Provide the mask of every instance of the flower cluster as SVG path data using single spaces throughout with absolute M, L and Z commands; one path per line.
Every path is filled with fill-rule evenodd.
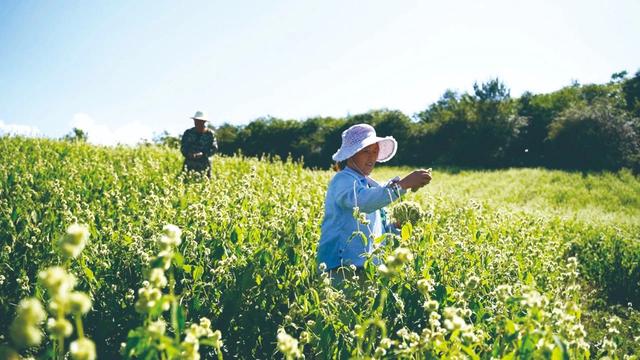
M 353 215 L 354 219 L 356 219 L 358 223 L 365 225 L 369 225 L 371 221 L 367 218 L 367 214 L 360 211 L 359 206 L 358 208 L 357 206 L 353 208 Z
M 162 310 L 167 311 L 170 307 L 170 303 L 162 300 L 162 293 L 160 289 L 155 287 L 152 287 L 148 281 L 144 281 L 143 286 L 138 291 L 138 300 L 136 301 L 135 308 L 137 312 L 142 313 L 147 313 L 156 307 L 157 304 L 162 304 Z
M 73 333 L 73 324 L 67 319 L 67 315 L 71 315 L 76 319 L 78 339 L 70 343 L 69 353 L 72 359 L 94 360 L 96 356 L 95 343 L 84 336 L 81 318 L 92 308 L 91 298 L 83 292 L 74 290 L 77 282 L 76 277 L 61 266 L 53 266 L 38 272 L 38 282 L 46 291 L 49 296 L 48 309 L 52 316 L 47 321 L 47 331 L 51 338 L 57 341 L 57 357 L 62 358 L 64 354 L 64 347 L 65 339 Z M 42 333 L 39 327 L 47 316 L 43 306 L 37 298 L 29 298 L 21 301 L 17 309 L 17 315 L 10 328 L 11 336 L 16 345 L 21 348 L 39 345 L 42 340 Z M 65 235 L 58 242 L 60 254 L 67 258 L 76 258 L 85 246 L 89 235 L 86 225 L 73 224 L 67 228 Z
M 182 232 L 177 226 L 170 224 L 164 226 L 163 233 L 159 239 L 160 249 L 157 260 L 160 262 L 161 266 L 160 267 L 167 271 L 171 265 L 171 261 L 175 252 L 177 248 L 181 243 L 181 236 Z
M 192 324 L 186 331 L 186 335 L 184 340 L 181 344 L 182 349 L 181 356 L 183 359 L 196 360 L 200 359 L 199 351 L 200 339 L 205 338 L 209 340 L 208 344 L 219 350 L 222 345 L 222 336 L 220 330 L 213 331 L 211 328 L 211 322 L 208 318 L 202 317 L 199 324 Z
M 374 354 L 374 359 L 378 359 L 382 358 L 386 355 L 388 350 L 393 346 L 394 342 L 390 339 L 386 337 L 382 338 L 379 344 L 376 348 Z
M 143 282 L 143 286 L 138 291 L 138 299 L 135 305 L 136 311 L 140 313 L 150 313 L 157 305 L 161 304 L 161 309 L 166 312 L 170 307 L 170 299 L 162 296 L 162 288 L 167 287 L 168 281 L 164 271 L 169 269 L 176 250 L 177 246 L 181 244 L 181 231 L 176 225 L 168 224 L 163 227 L 163 232 L 158 241 L 160 247 L 160 251 L 152 265 L 156 265 L 149 271 L 148 280 Z
M 42 333 L 40 327 L 39 327 L 46 317 L 46 314 L 40 301 L 35 298 L 22 299 L 17 308 L 17 314 L 10 328 L 11 337 L 17 346 L 21 348 L 39 345 L 42 340 Z
M 390 209 L 391 213 L 391 216 L 395 223 L 402 225 L 408 223 L 410 223 L 414 225 L 420 221 L 424 216 L 421 206 L 417 203 L 412 201 L 403 201 L 394 206 Z
M 76 278 L 61 267 L 55 266 L 40 272 L 38 278 L 41 285 L 46 288 L 51 298 L 48 305 L 50 311 L 55 317 L 48 318 L 47 325 L 47 330 L 51 337 L 61 341 L 70 336 L 73 331 L 73 327 L 70 321 L 66 317 L 66 315 L 72 315 L 77 318 L 80 318 L 89 311 L 92 305 L 91 300 L 84 292 L 74 291 L 76 282 Z M 95 346 L 91 340 L 84 337 L 81 327 L 78 329 L 79 339 L 70 344 L 70 351 L 72 359 L 95 359 Z M 82 322 L 78 322 L 79 327 Z
M 86 245 L 87 241 L 89 237 L 89 231 L 87 225 L 73 224 L 67 228 L 66 233 L 59 239 L 58 244 L 61 254 L 69 258 L 76 258 L 82 251 Z
M 393 255 L 389 255 L 385 264 L 378 265 L 378 269 L 383 275 L 392 276 L 398 273 L 404 265 L 409 263 L 413 261 L 414 257 L 412 252 L 407 248 L 403 247 L 399 247 L 394 250 Z
M 295 359 L 302 358 L 303 356 L 298 344 L 298 340 L 286 333 L 284 329 L 280 329 L 277 336 L 277 346 L 279 351 L 284 355 L 286 359 Z
M 199 348 L 204 345 L 214 347 L 221 359 L 222 335 L 219 330 L 213 331 L 211 327 L 211 321 L 207 318 L 201 318 L 198 324 L 192 324 L 185 331 L 184 339 L 180 341 L 179 326 L 177 318 L 178 311 L 182 311 L 178 306 L 179 298 L 175 293 L 175 283 L 173 270 L 171 267 L 173 259 L 177 256 L 177 248 L 181 243 L 181 231 L 176 225 L 165 225 L 158 241 L 161 250 L 153 263 L 147 277 L 138 291 L 138 298 L 135 304 L 136 311 L 146 316 L 146 326 L 137 329 L 129 334 L 129 342 L 121 345 L 121 354 L 128 358 L 136 358 L 145 353 L 143 348 L 128 345 L 142 341 L 163 354 L 162 358 L 172 358 L 178 353 L 181 359 L 200 360 Z M 171 326 L 176 335 L 172 338 L 166 335 L 168 325 L 163 316 L 163 312 L 171 310 Z M 168 286 L 169 294 L 164 294 L 162 289 Z

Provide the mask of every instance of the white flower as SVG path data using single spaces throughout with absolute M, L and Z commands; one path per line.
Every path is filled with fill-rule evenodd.
M 480 281 L 479 277 L 472 275 L 467 280 L 467 281 L 466 285 L 468 289 L 475 289 L 479 285 Z
M 434 281 L 430 279 L 421 279 L 417 281 L 417 286 L 420 292 L 426 295 L 434 290 Z
M 34 298 L 29 298 L 21 300 L 17 308 L 17 318 L 21 318 L 30 324 L 36 325 L 42 323 L 46 318 L 46 313 L 41 303 L 38 299 Z
M 152 285 L 158 288 L 164 288 L 167 284 L 168 282 L 166 277 L 162 268 L 153 268 L 149 276 L 149 280 Z
M 34 298 L 22 299 L 17 308 L 17 313 L 15 318 L 10 327 L 10 333 L 11 337 L 15 343 L 19 348 L 38 345 L 42 342 L 42 333 L 38 325 L 43 322 L 46 317 L 46 313 L 40 301 Z
M 385 348 L 383 349 L 388 349 L 392 346 L 393 342 L 392 340 L 386 337 L 382 339 L 381 339 L 380 343 L 380 347 Z
M 438 310 L 439 304 L 436 300 L 429 300 L 424 302 L 423 306 L 425 309 L 426 310 L 431 312 L 436 311 Z
M 153 321 L 148 325 L 147 330 L 153 334 L 159 336 L 164 335 L 164 334 L 166 330 L 166 322 L 162 319 L 158 319 L 157 321 Z
M 465 320 L 458 316 L 455 316 L 450 319 L 445 319 L 444 323 L 445 327 L 449 330 L 453 330 L 464 329 L 466 328 L 466 325 Z
M 181 231 L 176 225 L 168 224 L 163 227 L 163 234 L 160 239 L 160 243 L 165 247 L 176 247 L 181 244 Z
M 96 359 L 96 349 L 95 345 L 93 341 L 87 338 L 80 338 L 80 339 L 73 341 L 70 345 L 69 349 L 72 359 L 77 360 L 92 360 Z
M 411 262 L 413 259 L 413 255 L 409 249 L 403 247 L 399 247 L 395 249 L 394 253 L 395 257 L 400 263 L 404 263 Z
M 38 327 L 21 322 L 15 320 L 10 327 L 10 334 L 12 339 L 16 345 L 20 348 L 22 348 L 39 345 L 41 343 L 43 335 L 41 330 Z
M 209 336 L 213 343 L 213 347 L 218 348 L 220 348 L 222 345 L 222 338 L 220 330 L 216 330 L 210 335 Z
M 73 258 L 77 257 L 86 245 L 87 241 L 89 237 L 89 231 L 87 225 L 73 224 L 67 228 L 65 235 L 62 236 L 59 241 L 59 245 L 62 252 L 65 256 Z
M 71 323 L 67 320 L 63 318 L 57 319 L 49 318 L 47 322 L 47 328 L 48 332 L 52 335 L 52 337 L 57 339 L 61 338 L 65 338 L 71 335 L 73 328 Z
M 386 355 L 386 350 L 382 347 L 377 347 L 374 353 L 374 358 L 377 359 L 381 358 Z
M 201 327 L 206 329 L 210 329 L 211 325 L 211 321 L 207 318 L 206 317 L 202 317 L 200 320 L 200 325 Z
M 69 274 L 61 267 L 55 266 L 40 272 L 38 275 L 39 282 L 53 295 L 66 294 L 71 291 L 74 287 L 76 283 L 76 279 L 73 275 Z
M 69 295 L 69 299 L 70 311 L 75 314 L 86 314 L 90 309 L 92 304 L 89 296 L 82 292 L 74 291 Z
M 166 236 L 174 238 L 180 238 L 182 233 L 181 229 L 177 226 L 172 224 L 168 224 L 163 227 L 163 231 Z
M 286 356 L 284 357 L 291 357 L 298 358 L 302 356 L 302 355 L 298 347 L 298 341 L 283 330 L 279 331 L 277 336 L 278 350 Z
M 545 296 L 540 294 L 538 291 L 532 290 L 532 291 L 525 293 L 521 296 L 524 298 L 520 301 L 521 305 L 525 305 L 529 307 L 538 308 L 544 307 L 548 302 Z
M 135 305 L 135 310 L 143 314 L 153 308 L 162 297 L 162 294 L 159 289 L 150 287 L 143 287 L 138 290 L 139 297 Z
M 199 343 L 197 339 L 191 339 L 187 337 L 181 344 L 182 350 L 181 355 L 182 359 L 195 360 L 200 360 L 199 349 Z

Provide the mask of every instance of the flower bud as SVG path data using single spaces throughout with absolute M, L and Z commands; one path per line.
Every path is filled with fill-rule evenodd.
M 91 306 L 91 300 L 88 295 L 82 292 L 74 291 L 69 296 L 70 312 L 74 314 L 86 314 L 90 310 Z
M 150 283 L 154 286 L 158 288 L 164 288 L 167 284 L 168 282 L 163 270 L 163 269 L 159 268 L 155 268 L 151 270 L 149 277 L 149 279 Z
M 65 294 L 72 290 L 76 283 L 76 278 L 72 275 L 67 273 L 66 270 L 58 266 L 54 266 L 38 273 L 38 279 L 40 284 L 44 286 L 52 295 Z
M 17 308 L 17 318 L 22 318 L 27 322 L 35 325 L 43 322 L 46 318 L 46 313 L 42 305 L 38 299 L 34 298 L 30 298 L 21 300 Z
M 63 338 L 70 336 L 73 330 L 72 324 L 67 320 L 63 318 L 59 319 L 49 318 L 47 325 L 48 332 L 56 339 Z
M 86 225 L 73 224 L 67 228 L 66 234 L 62 236 L 59 241 L 59 246 L 64 256 L 73 258 L 77 257 L 86 245 L 87 241 L 89 237 L 89 233 L 88 229 Z
M 74 341 L 70 344 L 69 350 L 72 360 L 96 360 L 96 350 L 95 343 L 91 340 L 87 338 L 81 338 Z
M 20 348 L 24 348 L 38 345 L 41 343 L 43 335 L 41 330 L 37 327 L 29 324 L 18 321 L 14 321 L 10 328 L 10 335 L 15 344 Z

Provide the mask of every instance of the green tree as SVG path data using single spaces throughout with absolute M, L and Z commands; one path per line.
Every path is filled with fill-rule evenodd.
M 175 136 L 174 136 L 170 134 L 165 130 L 160 134 L 153 139 L 153 143 L 157 145 L 164 146 L 171 148 L 176 149 L 180 148 L 181 135 Z
M 637 117 L 640 117 L 640 70 L 638 70 L 633 78 L 627 80 L 622 84 L 622 88 L 626 104 L 626 109 Z
M 616 170 L 622 167 L 631 167 L 636 171 L 640 170 L 640 138 L 637 131 L 639 119 L 633 117 L 628 113 L 619 109 L 606 100 L 602 99 L 592 104 L 575 104 L 564 111 L 555 118 L 549 128 L 549 140 L 555 154 L 552 160 L 552 165 L 567 169 L 575 169 L 586 170 L 590 169 L 601 170 Z
M 88 138 L 88 133 L 83 130 L 79 128 L 74 127 L 71 132 L 64 136 L 62 139 L 66 141 L 85 142 L 87 142 Z
M 228 155 L 231 155 L 237 152 L 241 149 L 241 144 L 239 143 L 241 130 L 239 127 L 226 123 L 222 124 L 224 125 L 219 126 L 215 133 L 220 153 Z
M 529 92 L 525 92 L 518 100 L 518 114 L 525 118 L 525 124 L 521 129 L 516 145 L 512 149 L 511 156 L 516 164 L 527 166 L 543 166 L 549 163 L 549 158 L 553 156 L 547 142 L 548 132 L 548 128 L 554 117 L 567 108 L 572 105 L 583 101 L 580 95 L 580 90 L 579 86 L 569 86 L 555 92 L 547 94 L 533 94 Z

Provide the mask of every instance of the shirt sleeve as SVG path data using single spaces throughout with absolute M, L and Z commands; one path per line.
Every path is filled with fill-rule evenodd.
M 207 147 L 206 155 L 207 157 L 211 156 L 218 150 L 217 143 L 215 136 L 213 132 L 211 132 L 211 139 Z
M 181 146 L 180 150 L 184 157 L 188 157 L 189 153 L 191 152 L 189 144 L 190 142 L 189 135 L 188 131 L 185 131 L 181 139 Z
M 351 209 L 357 206 L 361 212 L 367 213 L 371 213 L 389 204 L 397 199 L 400 194 L 385 186 L 381 186 L 368 188 L 357 180 L 349 177 L 347 177 L 341 180 L 339 189 L 336 194 L 338 205 L 344 208 Z

